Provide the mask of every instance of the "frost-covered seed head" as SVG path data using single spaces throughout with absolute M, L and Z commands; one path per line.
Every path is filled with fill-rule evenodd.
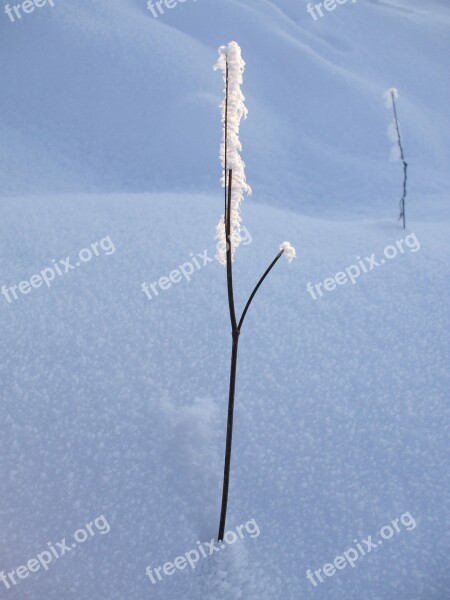
M 223 187 L 227 186 L 228 172 L 232 168 L 232 186 L 230 219 L 231 223 L 230 240 L 232 257 L 241 240 L 240 230 L 241 226 L 240 205 L 243 199 L 244 193 L 251 194 L 251 187 L 246 183 L 245 170 L 245 164 L 240 155 L 242 148 L 239 138 L 240 121 L 247 116 L 248 111 L 244 103 L 245 99 L 242 93 L 241 88 L 245 63 L 241 55 L 241 50 L 237 42 L 231 42 L 226 46 L 220 46 L 219 51 L 219 58 L 214 70 L 222 69 L 225 86 L 227 79 L 227 65 L 228 67 L 228 110 L 226 110 L 226 102 L 225 97 L 221 105 L 224 140 L 220 148 L 220 156 L 223 172 L 221 182 Z M 216 238 L 219 242 L 216 258 L 225 266 L 227 245 L 226 241 L 224 216 L 222 216 L 216 228 Z M 226 133 L 226 145 L 225 142 L 225 122 L 227 122 Z M 225 166 L 227 171 L 225 175 Z

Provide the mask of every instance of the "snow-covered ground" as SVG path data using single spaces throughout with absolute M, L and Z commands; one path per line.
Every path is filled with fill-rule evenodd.
M 301 0 L 188 0 L 155 19 L 140 0 L 79 0 L 44 7 L 13 23 L 0 11 L 0 224 L 1 285 L 8 289 L 57 264 L 61 271 L 48 286 L 23 286 L 0 296 L 0 597 L 25 600 L 224 599 L 443 600 L 448 597 L 448 525 L 449 270 L 449 9 L 446 1 L 393 0 L 348 2 L 315 23 Z M 244 88 L 250 118 L 242 125 L 243 156 L 254 195 L 242 205 L 248 236 L 235 255 L 237 307 L 242 307 L 256 281 L 286 238 L 297 247 L 298 260 L 278 263 L 251 307 L 240 340 L 233 458 L 227 530 L 256 521 L 260 534 L 245 531 L 244 539 L 153 585 L 147 573 L 217 535 L 221 493 L 230 345 L 224 268 L 215 261 L 214 229 L 223 207 L 219 161 L 221 76 L 212 71 L 219 45 L 235 39 L 241 44 L 247 65 Z M 385 133 L 392 116 L 383 106 L 382 93 L 393 84 L 399 88 L 399 113 L 410 172 L 405 233 L 396 221 L 402 174 L 400 164 L 389 162 L 390 142 Z M 1 577 L 59 544 L 102 514 L 109 525 L 49 564 L 7 588 Z M 323 566 L 370 537 L 384 543 L 328 578 Z M 185 263 L 194 264 L 193 273 L 149 300 L 140 285 L 157 281 Z M 361 276 L 326 292 L 323 281 L 359 263 Z M 407 513 L 415 520 L 403 519 L 390 540 L 380 538 L 380 530 Z M 305 574 L 322 568 L 323 583 L 311 584 Z M 383 249 L 404 241 L 395 258 L 384 258 Z M 323 284 L 316 301 L 307 290 L 307 283 Z
M 0 52 L 11 57 L 1 63 L 0 126 L 0 185 L 4 193 L 105 192 L 216 191 L 218 175 L 217 150 L 220 128 L 217 109 L 222 91 L 220 76 L 212 71 L 219 45 L 234 39 L 240 43 L 247 66 L 244 91 L 251 116 L 241 131 L 248 176 L 258 202 L 322 215 L 324 209 L 376 207 L 387 216 L 391 213 L 393 188 L 398 182 L 398 165 L 387 165 L 386 129 L 390 118 L 383 105 L 382 93 L 393 84 L 400 90 L 400 114 L 411 171 L 411 197 L 418 201 L 449 186 L 450 122 L 448 111 L 448 35 L 450 20 L 449 0 L 364 0 L 340 6 L 315 23 L 306 11 L 305 0 L 186 0 L 155 20 L 143 0 L 59 0 L 54 8 L 44 7 L 13 23 L 0 11 Z

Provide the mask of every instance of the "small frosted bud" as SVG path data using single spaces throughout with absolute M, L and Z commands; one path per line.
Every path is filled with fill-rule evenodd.
M 296 259 L 296 251 L 294 247 L 287 241 L 286 241 L 281 244 L 279 248 L 284 254 L 289 262 L 291 262 L 295 257 Z

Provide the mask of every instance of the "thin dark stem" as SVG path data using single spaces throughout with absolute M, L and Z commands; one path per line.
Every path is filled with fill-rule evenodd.
M 233 331 L 232 336 L 233 339 L 232 348 L 229 391 L 229 402 L 228 409 L 227 432 L 224 471 L 224 475 L 222 501 L 218 538 L 219 541 L 222 541 L 224 536 L 227 510 L 230 474 L 233 427 L 234 404 L 238 350 L 239 331 Z
M 401 136 L 398 120 L 396 107 L 394 94 L 392 91 L 391 93 L 395 122 L 398 138 L 398 143 L 401 157 L 403 164 L 404 179 L 403 182 L 403 192 L 402 197 L 400 201 L 400 214 L 399 219 L 403 219 L 403 229 L 407 228 L 406 227 L 405 204 L 407 192 L 407 171 L 408 165 L 405 159 Z
M 249 308 L 259 288 L 263 282 L 284 252 L 282 249 L 266 270 L 254 289 L 248 300 L 241 317 L 238 326 L 238 330 L 240 331 L 246 315 Z
M 232 328 L 232 350 L 230 374 L 228 411 L 224 473 L 222 503 L 220 520 L 218 538 L 219 541 L 223 540 L 227 509 L 231 459 L 235 391 L 239 332 L 235 312 L 234 294 L 233 287 L 232 254 L 231 241 L 231 206 L 232 184 L 232 169 L 229 170 L 228 191 L 228 196 L 226 210 L 226 220 L 225 224 L 226 242 L 226 257 L 228 298 L 231 324 Z
M 227 208 L 227 217 L 225 225 L 226 231 L 226 257 L 227 279 L 228 297 L 230 317 L 232 331 L 237 330 L 237 322 L 235 313 L 235 309 L 233 285 L 232 256 L 231 239 L 231 214 L 232 206 L 231 208 L 232 185 L 232 171 L 230 168 L 229 173 L 228 193 Z
M 281 250 L 266 270 L 255 287 L 246 304 L 238 325 L 234 324 L 232 332 L 232 349 L 230 375 L 227 429 L 224 471 L 222 502 L 220 521 L 219 527 L 218 540 L 222 541 L 224 537 L 228 498 L 231 462 L 235 393 L 239 335 L 247 312 L 258 290 L 270 272 L 285 251 Z M 230 286 L 229 288 L 230 314 L 232 305 L 234 313 L 234 301 L 231 280 L 231 302 L 230 299 Z M 231 246 L 227 247 L 227 268 L 231 261 Z M 229 240 L 229 218 L 227 224 L 227 243 Z M 229 189 L 231 190 L 231 169 L 230 172 L 230 185 Z

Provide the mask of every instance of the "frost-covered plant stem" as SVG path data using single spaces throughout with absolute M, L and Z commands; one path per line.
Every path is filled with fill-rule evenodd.
M 234 41 L 227 46 L 219 48 L 220 58 L 216 68 L 223 69 L 225 85 L 225 97 L 222 107 L 222 116 L 224 127 L 224 142 L 221 149 L 221 154 L 223 169 L 223 185 L 225 189 L 225 200 L 224 215 L 216 228 L 219 241 L 218 259 L 226 267 L 228 299 L 232 338 L 232 344 L 227 427 L 222 501 L 218 538 L 221 542 L 224 537 L 227 510 L 230 475 L 237 364 L 239 338 L 242 326 L 248 310 L 258 290 L 269 273 L 283 254 L 291 261 L 295 256 L 295 249 L 286 241 L 280 247 L 280 251 L 261 277 L 250 296 L 238 322 L 236 315 L 233 284 L 233 255 L 240 241 L 240 227 L 241 221 L 239 210 L 244 192 L 250 193 L 250 187 L 246 184 L 244 165 L 239 153 L 241 147 L 238 135 L 240 120 L 247 114 L 242 93 L 240 88 L 244 66 L 239 47 Z
M 402 141 L 398 119 L 395 99 L 396 97 L 396 93 L 392 88 L 390 92 L 392 100 L 392 104 L 393 108 L 396 132 L 397 132 L 397 137 L 401 160 L 402 160 L 404 177 L 403 182 L 403 192 L 402 197 L 400 201 L 400 213 L 399 220 L 403 220 L 403 229 L 407 228 L 406 227 L 405 205 L 407 190 L 407 171 L 408 165 L 405 159 Z

